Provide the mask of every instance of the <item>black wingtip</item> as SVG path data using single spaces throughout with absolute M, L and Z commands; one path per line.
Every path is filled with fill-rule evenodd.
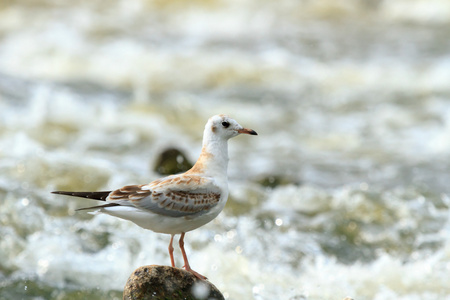
M 55 194 L 71 196 L 85 198 L 96 200 L 105 201 L 108 196 L 111 192 L 112 191 L 108 191 L 88 192 L 78 192 L 58 191 L 52 191 L 51 193 Z
M 75 192 L 60 191 L 53 191 L 50 193 L 55 194 L 66 195 L 73 196 L 73 193 Z
M 113 203 L 107 203 L 109 204 L 95 206 L 82 208 L 77 209 L 74 211 L 79 211 L 95 209 L 100 209 L 109 207 L 120 206 L 119 204 Z

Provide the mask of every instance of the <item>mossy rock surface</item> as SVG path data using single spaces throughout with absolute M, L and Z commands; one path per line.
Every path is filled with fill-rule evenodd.
M 296 180 L 295 179 L 288 176 L 280 175 L 266 175 L 268 176 L 264 176 L 257 179 L 257 182 L 261 185 L 265 187 L 271 188 L 275 188 L 279 186 L 289 185 L 291 184 L 296 185 L 300 185 L 300 183 Z
M 159 156 L 155 162 L 154 171 L 162 175 L 170 175 L 184 172 L 190 169 L 193 165 L 187 158 L 184 153 L 179 150 L 175 148 L 170 148 L 163 151 Z
M 127 282 L 124 290 L 123 299 L 126 300 L 166 300 L 170 299 L 177 300 L 200 300 L 204 299 L 213 300 L 223 300 L 224 298 L 220 292 L 213 284 L 208 281 L 204 281 L 197 278 L 192 274 L 182 269 L 165 266 L 149 265 L 151 266 L 143 266 L 137 269 L 132 273 Z

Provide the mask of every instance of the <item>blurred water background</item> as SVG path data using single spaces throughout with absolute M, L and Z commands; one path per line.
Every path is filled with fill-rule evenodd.
M 143 184 L 162 176 L 154 171 L 156 158 L 167 148 L 178 148 L 193 162 L 199 156 L 204 123 L 212 115 L 224 112 L 260 134 L 256 137 L 239 137 L 230 141 L 230 199 L 223 213 L 214 222 L 186 235 L 187 250 L 193 267 L 212 281 L 228 299 L 342 299 L 347 296 L 357 299 L 450 299 L 450 2 L 445 0 L 346 0 L 340 1 L 276 0 L 127 0 L 117 1 L 5 0 L 0 3 L 0 299 L 121 299 L 121 291 L 133 269 L 146 264 L 169 264 L 167 249 L 169 236 L 148 232 L 129 222 L 106 216 L 94 216 L 74 210 L 91 203 L 49 194 L 53 190 L 108 190 L 127 184 Z M 177 263 L 181 266 L 180 252 L 175 252 Z

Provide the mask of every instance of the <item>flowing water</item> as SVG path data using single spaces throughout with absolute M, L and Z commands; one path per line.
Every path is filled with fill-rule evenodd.
M 106 190 L 129 184 L 146 183 L 161 176 L 153 171 L 156 159 L 163 150 L 174 147 L 184 152 L 194 162 L 200 153 L 203 127 L 209 116 L 225 112 L 247 127 L 257 130 L 259 136 L 240 136 L 230 141 L 230 198 L 223 213 L 211 223 L 187 235 L 186 242 L 191 265 L 215 284 L 228 299 L 380 299 L 450 299 L 450 2 L 444 0 L 384 1 L 217 0 L 169 1 L 148 0 L 98 1 L 17 0 L 0 2 L 0 299 L 119 299 L 127 278 L 136 267 L 151 264 L 169 264 L 167 249 L 169 236 L 152 233 L 129 222 L 102 215 L 94 216 L 74 210 L 93 203 L 49 194 L 53 190 Z M 176 263 L 181 266 L 180 252 L 176 250 Z

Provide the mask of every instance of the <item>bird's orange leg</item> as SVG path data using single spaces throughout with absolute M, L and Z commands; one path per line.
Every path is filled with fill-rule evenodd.
M 174 236 L 174 234 L 172 234 L 171 237 L 168 249 L 169 253 L 172 266 L 173 267 L 175 267 L 174 257 L 173 255 L 174 249 L 172 245 Z
M 181 236 L 179 240 L 179 244 L 182 254 L 184 261 L 184 267 L 186 270 L 187 271 L 191 273 L 196 277 L 202 280 L 206 280 L 208 278 L 204 276 L 191 269 L 189 264 L 187 256 L 184 249 L 184 238 L 185 232 L 181 233 Z

